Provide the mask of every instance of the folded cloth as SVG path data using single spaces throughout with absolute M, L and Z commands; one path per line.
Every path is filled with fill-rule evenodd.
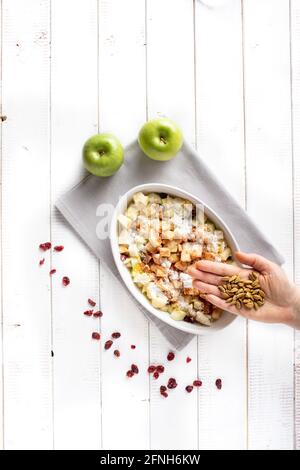
M 109 238 L 100 241 L 97 235 L 96 228 L 100 219 L 96 209 L 101 204 L 116 205 L 120 196 L 136 185 L 148 183 L 159 183 L 173 185 L 189 192 L 198 197 L 221 217 L 226 223 L 233 234 L 241 250 L 248 252 L 254 252 L 262 255 L 278 264 L 282 264 L 284 260 L 278 252 L 260 231 L 242 208 L 233 198 L 212 173 L 197 153 L 185 142 L 177 156 L 170 161 L 162 162 L 153 161 L 144 155 L 136 141 L 126 148 L 124 165 L 114 176 L 100 179 L 92 175 L 88 176 L 67 192 L 57 201 L 56 206 L 63 215 L 99 259 L 107 265 L 115 276 L 122 282 L 114 262 L 111 251 Z M 135 301 L 139 308 L 159 329 L 174 348 L 181 350 L 194 336 L 166 324 L 145 310 L 139 303 Z

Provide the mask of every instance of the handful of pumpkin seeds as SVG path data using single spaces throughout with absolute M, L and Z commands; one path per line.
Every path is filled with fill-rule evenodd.
M 241 309 L 243 307 L 249 309 L 249 310 L 253 308 L 257 310 L 264 305 L 265 301 L 265 293 L 261 288 L 258 276 L 255 272 L 251 272 L 249 275 L 247 280 L 242 280 L 239 275 L 230 276 L 226 276 L 222 278 L 223 283 L 218 287 L 224 300 L 225 298 L 228 305 L 235 305 L 236 309 Z

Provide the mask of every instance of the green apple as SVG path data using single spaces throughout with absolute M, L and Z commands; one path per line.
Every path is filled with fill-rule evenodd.
M 124 150 L 119 140 L 113 134 L 98 134 L 89 138 L 85 143 L 83 149 L 83 160 L 85 168 L 91 173 L 97 176 L 104 177 L 113 175 L 121 166 L 124 160 Z
M 141 148 L 146 155 L 152 159 L 160 161 L 166 161 L 172 159 L 178 152 L 182 146 L 183 140 L 182 132 L 176 123 L 166 118 L 160 118 L 158 119 L 150 120 L 144 124 L 139 133 L 138 141 Z

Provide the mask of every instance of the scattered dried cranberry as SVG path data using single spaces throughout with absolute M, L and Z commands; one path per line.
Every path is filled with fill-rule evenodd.
M 164 366 L 160 365 L 159 364 L 156 368 L 156 369 L 159 374 L 163 373 L 165 369 Z
M 103 315 L 102 311 L 97 311 L 93 313 L 93 316 L 96 318 L 102 317 Z
M 59 252 L 63 251 L 64 247 L 65 246 L 59 245 L 55 246 L 54 247 L 54 251 Z
M 167 387 L 163 385 L 161 385 L 160 388 L 160 393 L 166 392 L 167 391 Z
M 193 389 L 193 386 L 191 385 L 189 385 L 185 387 L 185 390 L 189 393 L 191 393 Z
M 153 374 L 153 377 L 155 380 L 159 378 L 159 374 L 156 370 Z
M 132 372 L 136 374 L 140 373 L 139 372 L 139 370 L 137 366 L 138 365 L 132 364 L 131 367 Z
M 219 377 L 217 380 L 216 378 L 215 384 L 217 388 L 217 389 L 221 390 L 222 388 L 222 381 Z
M 189 363 L 193 360 L 189 357 L 186 358 L 186 363 Z
M 178 384 L 177 383 L 175 379 L 176 378 L 170 378 L 168 381 L 167 387 L 170 389 L 172 389 L 176 388 Z
M 56 269 L 51 269 L 49 273 L 50 277 L 51 276 L 56 273 Z
M 70 280 L 69 277 L 65 276 L 62 278 L 62 282 L 64 286 L 68 286 L 70 284 Z
M 120 357 L 120 351 L 118 350 L 114 350 L 114 354 L 116 357 Z
M 170 361 L 171 361 L 175 358 L 175 354 L 171 351 L 170 351 L 167 356 L 167 360 Z
M 93 307 L 97 304 L 96 303 L 94 300 L 90 299 L 88 299 L 88 304 Z
M 134 376 L 134 372 L 132 370 L 128 370 L 126 373 L 126 376 L 131 378 L 132 377 Z
M 39 262 L 39 266 L 42 266 L 44 264 L 45 260 L 45 258 L 41 259 Z
M 200 380 L 194 380 L 193 383 L 194 386 L 197 387 L 201 387 L 202 385 L 202 381 Z
M 96 340 L 100 340 L 101 337 L 99 333 L 97 332 L 93 332 L 92 334 L 92 338 Z
M 84 311 L 84 315 L 88 316 L 92 316 L 93 314 L 93 310 L 86 310 L 88 311 Z
M 46 251 L 50 249 L 51 247 L 51 242 L 47 242 L 40 244 L 39 247 L 42 251 Z
M 152 373 L 156 370 L 156 366 L 152 365 L 150 365 L 147 370 L 149 372 L 147 373 Z
M 168 397 L 168 393 L 166 392 L 161 392 L 161 396 L 162 396 L 166 398 Z
M 106 341 L 104 346 L 105 350 L 106 350 L 110 349 L 113 343 L 113 341 L 109 340 L 107 341 Z
M 111 334 L 112 338 L 116 339 L 120 337 L 121 335 L 121 333 L 117 332 L 115 332 Z
M 136 347 L 133 343 L 131 346 L 131 349 L 135 349 Z
M 125 254 L 121 254 L 120 257 L 120 258 L 122 262 L 126 260 L 128 257 L 129 256 Z

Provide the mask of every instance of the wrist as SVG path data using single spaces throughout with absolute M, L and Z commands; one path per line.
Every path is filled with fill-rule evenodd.
M 294 289 L 292 299 L 292 315 L 291 322 L 289 322 L 290 326 L 291 326 L 296 329 L 300 329 L 300 289 L 295 286 Z

